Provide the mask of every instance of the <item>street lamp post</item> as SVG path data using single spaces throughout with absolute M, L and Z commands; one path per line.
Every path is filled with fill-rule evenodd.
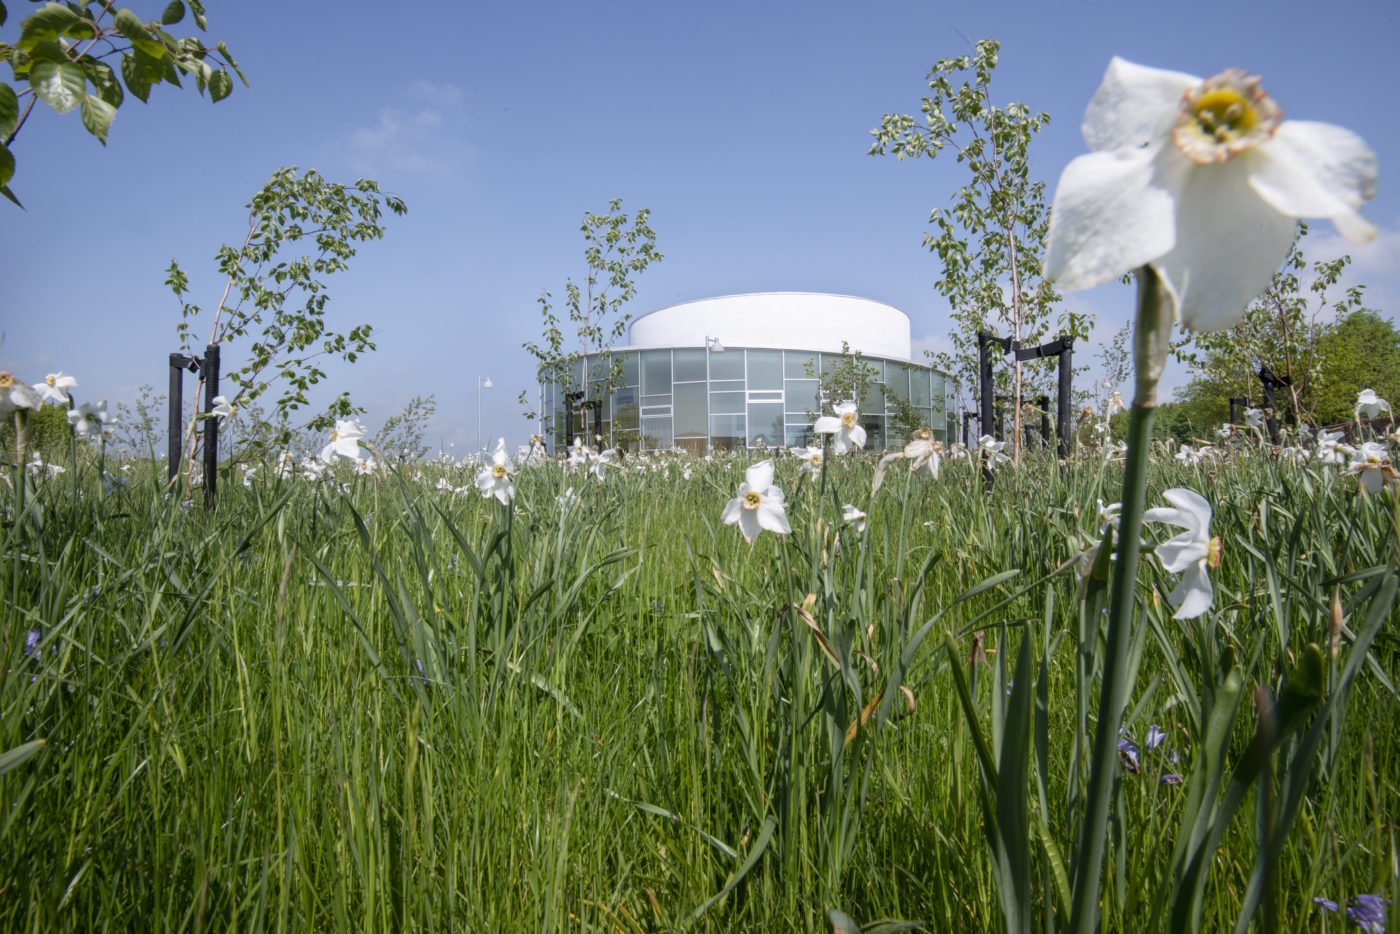
M 481 454 L 485 451 L 483 444 L 481 410 L 482 412 L 482 390 L 495 388 L 490 376 L 478 378 L 478 453 Z

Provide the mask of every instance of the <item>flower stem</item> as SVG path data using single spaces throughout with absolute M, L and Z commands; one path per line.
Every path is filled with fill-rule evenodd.
M 1129 682 L 1129 651 L 1132 641 L 1138 567 L 1152 424 L 1156 409 L 1156 389 L 1163 368 L 1173 315 L 1167 290 L 1149 266 L 1137 272 L 1138 287 L 1135 338 L 1136 387 L 1129 422 L 1116 561 L 1113 569 L 1107 639 L 1089 784 L 1075 860 L 1071 930 L 1083 934 L 1098 930 L 1100 874 L 1108 830 L 1107 823 L 1119 769 L 1117 745 L 1123 712 L 1131 686 Z

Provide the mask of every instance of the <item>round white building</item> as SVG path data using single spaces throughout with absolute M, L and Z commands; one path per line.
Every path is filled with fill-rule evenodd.
M 928 425 L 944 440 L 954 437 L 950 420 L 956 388 L 950 376 L 912 360 L 910 318 L 894 306 L 864 298 L 820 293 L 780 292 L 730 295 L 663 307 L 633 320 L 627 345 L 577 363 L 569 387 L 542 386 L 547 437 L 559 449 L 575 435 L 602 434 L 602 444 L 636 450 L 683 449 L 698 453 L 716 449 L 792 446 L 810 442 L 813 417 L 843 399 L 820 399 L 820 376 L 842 363 L 843 345 L 859 355 L 870 381 L 861 403 L 860 422 L 867 429 L 868 447 L 879 450 L 902 441 L 911 428 Z M 621 361 L 621 378 L 610 398 L 602 398 L 601 385 L 615 359 Z M 590 372 L 586 396 L 578 396 L 585 368 Z

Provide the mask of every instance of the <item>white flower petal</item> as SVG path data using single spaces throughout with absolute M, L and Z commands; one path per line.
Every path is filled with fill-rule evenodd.
M 1181 581 L 1169 596 L 1170 602 L 1179 607 L 1173 618 L 1180 620 L 1198 617 L 1208 609 L 1213 599 L 1213 589 L 1203 562 L 1198 562 L 1185 569 Z
M 1158 546 L 1155 551 L 1164 568 L 1171 573 L 1181 573 L 1207 557 L 1209 549 L 1208 543 L 1203 544 L 1196 533 L 1189 531 L 1172 538 Z
M 1250 169 L 1249 182 L 1255 191 L 1279 212 L 1295 217 L 1346 217 L 1344 233 L 1371 230 L 1367 240 L 1374 236 L 1374 227 L 1356 214 L 1357 209 L 1376 194 L 1378 170 L 1376 156 L 1359 136 L 1346 129 L 1323 123 L 1287 120 L 1278 127 L 1271 141 L 1243 154 Z
M 867 437 L 865 429 L 859 425 L 855 425 L 849 430 L 850 441 L 857 447 L 863 448 Z
M 1274 272 L 1286 255 L 1294 237 L 1294 221 L 1258 196 L 1247 184 L 1245 160 L 1235 159 L 1218 165 L 1200 166 L 1188 174 L 1186 183 L 1178 197 L 1175 248 L 1152 263 L 1169 285 L 1178 302 L 1178 317 L 1183 325 L 1194 330 L 1215 331 L 1233 326 L 1242 316 L 1248 304 L 1268 287 Z
M 1182 184 L 1186 159 L 1182 155 L 1158 147 L 1093 153 L 1074 158 L 1064 170 L 1056 188 L 1045 262 L 1045 275 L 1065 291 L 1096 287 L 1167 253 L 1175 245 L 1177 236 L 1173 187 Z
M 746 482 L 749 489 L 760 494 L 765 493 L 771 485 L 774 477 L 774 463 L 770 460 L 765 460 L 754 464 L 746 469 Z
M 738 523 L 741 531 L 749 545 L 755 541 L 761 530 L 760 522 L 757 514 L 759 510 L 742 509 Z
M 841 422 L 838 417 L 830 416 L 820 416 L 813 425 L 813 431 L 816 433 L 836 433 L 841 427 Z
M 1207 530 L 1213 513 L 1211 505 L 1200 493 L 1188 488 L 1171 488 L 1163 492 L 1163 498 L 1190 517 L 1191 522 L 1177 523 L 1196 530 Z
M 1082 125 L 1083 136 L 1091 149 L 1100 150 L 1141 146 L 1167 132 L 1175 120 L 1180 102 L 1185 93 L 1202 82 L 1201 78 L 1183 73 L 1147 67 L 1114 57 L 1109 64 L 1101 84 L 1087 108 Z
M 741 498 L 734 498 L 729 501 L 726 506 L 721 517 L 723 524 L 733 524 L 739 521 L 743 508 Z
M 766 500 L 754 511 L 757 515 L 757 521 L 760 527 L 779 534 L 788 534 L 791 530 L 782 505 Z

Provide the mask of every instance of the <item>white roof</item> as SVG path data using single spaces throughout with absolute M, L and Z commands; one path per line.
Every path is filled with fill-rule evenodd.
M 706 337 L 718 339 L 724 346 L 774 348 L 840 353 L 845 340 L 852 350 L 871 357 L 910 361 L 912 348 L 909 317 L 903 312 L 885 303 L 853 296 L 800 292 L 767 292 L 724 296 L 693 301 L 662 308 L 634 319 L 629 329 L 629 347 L 614 350 L 705 346 Z

